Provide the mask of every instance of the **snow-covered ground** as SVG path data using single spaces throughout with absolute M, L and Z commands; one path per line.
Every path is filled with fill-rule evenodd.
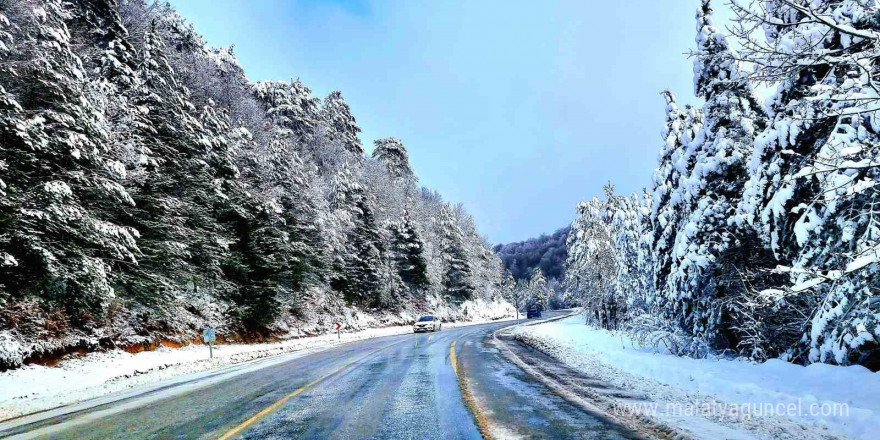
M 585 326 L 582 316 L 574 316 L 559 321 L 515 328 L 512 333 L 536 345 L 556 358 L 588 375 L 649 398 L 620 400 L 618 408 L 655 418 L 664 423 L 688 432 L 696 438 L 724 438 L 799 439 L 847 437 L 867 440 L 880 439 L 880 375 L 860 366 L 845 367 L 817 364 L 804 367 L 775 359 L 761 364 L 740 360 L 683 358 L 636 346 L 626 335 Z
M 67 359 L 53 367 L 30 365 L 0 373 L 0 420 L 28 414 L 153 384 L 170 382 L 183 375 L 217 370 L 251 361 L 293 353 L 297 356 L 324 349 L 344 343 L 378 337 L 409 333 L 413 330 L 410 324 L 342 333 L 340 339 L 333 333 L 272 343 L 218 345 L 214 347 L 214 359 L 209 359 L 208 346 L 191 345 L 180 348 L 161 347 L 157 350 L 133 354 L 120 350 L 90 353 L 86 355 Z M 472 325 L 491 321 L 485 318 L 467 322 L 443 323 L 444 328 Z

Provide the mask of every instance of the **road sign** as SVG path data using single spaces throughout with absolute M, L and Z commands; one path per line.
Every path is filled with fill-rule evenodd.
M 212 360 L 213 356 L 213 350 L 210 342 L 214 342 L 216 339 L 216 332 L 213 328 L 207 327 L 203 330 L 202 336 L 203 340 L 209 347 L 209 356 Z
M 208 327 L 206 327 L 203 331 L 202 335 L 204 343 L 208 343 L 213 342 L 216 340 L 216 333 L 215 329 Z
M 342 324 L 338 322 L 336 322 L 335 325 L 335 330 L 337 330 L 337 331 L 341 329 Z
M 340 330 L 342 326 L 342 324 L 338 322 L 336 322 L 335 325 L 335 330 L 337 331 L 337 335 L 338 339 L 341 339 L 341 334 Z

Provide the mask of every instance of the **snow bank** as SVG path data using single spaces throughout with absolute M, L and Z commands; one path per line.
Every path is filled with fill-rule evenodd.
M 201 372 L 294 352 L 305 354 L 349 342 L 379 337 L 411 333 L 411 324 L 341 333 L 341 340 L 335 333 L 271 343 L 214 345 L 214 359 L 209 359 L 208 346 L 191 345 L 180 348 L 161 347 L 156 350 L 132 354 L 122 350 L 89 353 L 85 355 L 70 357 L 53 367 L 30 365 L 0 373 L 0 420 L 70 404 L 162 381 L 186 374 Z M 478 303 L 472 312 L 489 318 L 474 317 L 472 321 L 444 323 L 444 329 L 488 322 L 495 317 L 510 317 L 511 315 L 495 314 L 504 309 L 503 305 L 492 303 Z M 371 319 L 361 318 L 358 324 L 376 323 Z
M 655 401 L 666 402 L 671 400 L 708 402 L 714 400 L 733 404 L 752 412 L 749 420 L 740 420 L 744 428 L 757 431 L 756 438 L 783 438 L 782 430 L 794 433 L 808 425 L 814 434 L 829 431 L 861 439 L 880 439 L 880 375 L 860 366 L 841 367 L 824 364 L 815 364 L 805 367 L 777 360 L 771 360 L 761 364 L 739 360 L 685 358 L 662 353 L 654 353 L 652 349 L 638 347 L 624 334 L 584 326 L 583 317 L 575 316 L 560 321 L 515 329 L 514 334 L 538 340 L 550 354 L 575 368 L 620 387 L 643 392 Z M 675 424 L 691 424 L 686 429 L 707 433 L 697 425 L 706 425 L 705 420 L 684 420 L 674 419 Z M 773 405 L 773 415 L 760 415 L 755 405 Z M 812 438 L 805 431 L 791 438 Z M 784 429 L 788 421 L 800 426 Z
M 497 320 L 510 317 L 515 316 L 516 312 L 516 308 L 506 301 L 487 301 L 478 297 L 477 299 L 466 301 L 459 306 L 460 314 L 459 318 L 468 321 L 482 321 Z

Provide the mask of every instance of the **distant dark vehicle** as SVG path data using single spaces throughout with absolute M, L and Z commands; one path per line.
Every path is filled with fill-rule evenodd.
M 541 309 L 536 307 L 533 307 L 528 309 L 527 314 L 527 319 L 540 318 L 542 317 L 542 313 Z

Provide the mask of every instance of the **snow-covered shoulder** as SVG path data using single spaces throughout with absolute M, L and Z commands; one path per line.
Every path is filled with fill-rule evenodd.
M 710 438 L 720 432 L 744 438 L 812 438 L 844 436 L 860 439 L 880 439 L 880 373 L 874 373 L 861 366 L 836 366 L 825 364 L 813 364 L 806 367 L 772 359 L 763 363 L 721 358 L 696 359 L 655 352 L 653 348 L 640 347 L 625 334 L 586 326 L 581 315 L 533 326 L 521 326 L 512 331 L 522 339 L 540 342 L 542 349 L 574 368 L 619 387 L 641 392 L 651 397 L 647 402 L 621 402 L 623 407 L 651 416 L 690 432 L 697 438 Z

